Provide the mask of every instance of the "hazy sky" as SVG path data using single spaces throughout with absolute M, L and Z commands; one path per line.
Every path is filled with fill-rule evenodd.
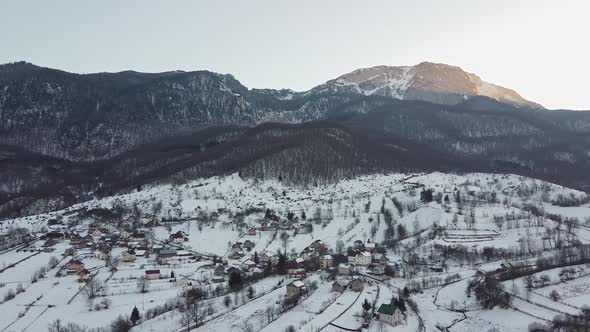
M 590 0 L 511 0 L 351 1 L 345 0 L 323 1 L 245 1 L 195 1 L 103 0 L 98 1 L 62 0 L 48 1 L 0 0 L 0 63 L 25 60 L 36 64 L 80 73 L 134 69 L 140 71 L 190 70 L 205 69 L 232 74 L 248 87 L 288 88 L 305 90 L 357 68 L 378 65 L 411 65 L 424 61 L 441 62 L 456 65 L 479 75 L 485 80 L 514 89 L 525 97 L 552 108 L 590 109 L 590 35 Z

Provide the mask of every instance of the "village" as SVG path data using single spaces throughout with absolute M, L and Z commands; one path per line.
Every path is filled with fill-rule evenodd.
M 120 224 L 121 230 L 106 225 L 90 224 L 85 233 L 64 229 L 58 225 L 49 226 L 52 230 L 40 236 L 41 248 L 24 246 L 20 251 L 41 250 L 52 253 L 60 243 L 68 245 L 63 254 L 70 257 L 58 275 L 76 276 L 83 289 L 96 274 L 96 270 L 102 266 L 112 272 L 133 267 L 143 268 L 143 275 L 136 276 L 145 289 L 154 288 L 144 283 L 155 284 L 165 280 L 179 288 L 222 286 L 227 283 L 233 290 L 232 280 L 258 280 L 274 274 L 285 275 L 290 281 L 284 285 L 284 306 L 295 306 L 301 299 L 310 295 L 310 276 L 319 276 L 331 283 L 331 292 L 342 293 L 349 290 L 360 294 L 366 284 L 386 283 L 387 277 L 400 277 L 400 265 L 396 262 L 390 262 L 387 256 L 387 250 L 373 242 L 357 240 L 344 252 L 338 253 L 320 240 L 316 240 L 299 253 L 285 255 L 277 253 L 255 251 L 255 242 L 249 239 L 232 243 L 227 257 L 208 256 L 184 248 L 183 244 L 189 241 L 188 234 L 182 231 L 172 232 L 167 239 L 155 239 L 150 232 L 151 221 L 136 222 L 131 220 Z M 371 307 L 370 313 L 363 316 L 363 326 L 367 327 L 373 318 L 393 326 L 404 324 L 406 311 L 402 291 L 397 297 L 393 296 L 388 303 L 381 304 L 378 308 Z M 270 232 L 299 230 L 308 228 L 286 220 L 282 223 L 262 221 L 258 228 L 248 228 L 246 235 L 254 238 L 258 232 Z M 201 274 L 186 273 L 192 263 L 196 265 Z M 86 266 L 85 261 L 91 261 L 91 267 Z M 268 219 L 279 219 L 273 215 Z
M 367 179 L 338 192 L 344 197 L 339 202 L 312 203 L 309 192 L 285 195 L 283 189 L 265 197 L 269 190 L 239 195 L 234 178 L 226 179 L 230 185 L 213 180 L 210 188 L 199 184 L 182 190 L 200 190 L 196 199 L 180 199 L 176 188 L 170 191 L 169 211 L 184 209 L 176 218 L 159 205 L 154 192 L 143 191 L 34 218 L 4 221 L 0 225 L 0 310 L 4 312 L 0 331 L 34 331 L 68 322 L 97 332 L 114 330 L 113 325 L 127 331 L 294 331 L 432 331 L 474 326 L 470 318 L 496 313 L 515 315 L 512 305 L 501 303 L 486 311 L 476 299 L 481 281 L 498 280 L 520 310 L 532 314 L 540 309 L 548 320 L 560 312 L 577 315 L 580 302 L 565 302 L 570 295 L 583 302 L 584 295 L 575 295 L 556 283 L 584 283 L 590 271 L 584 264 L 584 246 L 577 243 L 590 238 L 590 232 L 579 222 L 577 237 L 566 231 L 567 222 L 559 233 L 548 233 L 542 225 L 556 224 L 557 216 L 548 214 L 534 216 L 495 200 L 474 205 L 476 195 L 493 197 L 487 194 L 470 194 L 475 185 L 463 185 L 460 190 L 448 184 L 457 181 L 428 175 L 411 179 L 432 185 L 432 190 L 419 187 L 402 176 Z M 276 202 L 262 207 L 239 208 L 244 198 Z M 560 208 L 547 204 L 544 208 L 561 213 L 585 213 L 585 207 Z M 513 181 L 508 177 L 502 195 L 516 199 L 517 191 Z M 567 248 L 571 262 L 552 261 L 561 248 Z M 215 199 L 201 199 L 205 192 L 217 192 Z M 499 182 L 490 177 L 487 186 L 497 188 Z M 362 194 L 347 194 L 366 185 Z M 543 263 L 536 259 L 539 252 L 545 257 Z M 369 191 L 383 183 L 382 191 Z M 532 322 L 523 320 L 522 331 Z M 245 191 L 252 184 L 239 183 Z M 556 301 L 545 303 L 551 295 Z

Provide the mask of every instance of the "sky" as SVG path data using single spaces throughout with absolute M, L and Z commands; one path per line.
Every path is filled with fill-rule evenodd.
M 553 109 L 557 108 L 590 110 L 589 78 L 590 44 L 590 0 L 459 0 L 371 1 L 327 0 L 323 1 L 201 0 L 188 1 L 116 0 L 85 1 L 73 0 L 40 1 L 18 0 L 0 0 L 0 63 L 24 60 L 39 65 L 80 73 L 132 70 L 154 72 L 173 70 L 210 70 L 233 75 L 249 88 L 287 88 L 303 91 L 358 68 L 379 65 L 412 65 L 424 61 L 447 63 L 477 74 L 487 81 L 514 89 L 526 98 Z

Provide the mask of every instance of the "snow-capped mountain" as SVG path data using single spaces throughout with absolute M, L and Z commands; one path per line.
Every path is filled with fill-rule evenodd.
M 334 79 L 316 89 L 331 89 L 337 91 L 348 91 L 357 92 L 364 95 L 376 95 L 405 100 L 418 100 L 447 105 L 456 105 L 472 97 L 478 96 L 487 97 L 503 103 L 534 108 L 543 108 L 539 104 L 526 100 L 515 91 L 483 81 L 479 76 L 466 72 L 457 66 L 427 62 L 423 62 L 414 66 L 380 66 L 358 69 Z

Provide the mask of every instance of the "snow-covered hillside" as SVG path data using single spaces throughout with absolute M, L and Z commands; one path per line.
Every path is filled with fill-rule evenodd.
M 392 327 L 369 319 L 369 331 L 436 330 L 442 326 L 453 332 L 495 327 L 501 331 L 526 331 L 529 323 L 550 320 L 562 310 L 574 314 L 590 296 L 586 272 L 563 288 L 555 275 L 547 289 L 540 287 L 530 299 L 522 298 L 523 278 L 505 282 L 505 288 L 514 294 L 512 308 L 483 310 L 474 299 L 466 297 L 465 289 L 473 277 L 498 270 L 503 261 L 533 265 L 537 256 L 549 257 L 561 249 L 590 243 L 590 209 L 585 193 L 534 179 L 514 175 L 429 173 L 425 174 L 378 174 L 346 180 L 327 186 L 296 187 L 284 184 L 280 179 L 264 180 L 243 179 L 238 174 L 197 180 L 182 184 L 153 186 L 129 193 L 88 201 L 56 212 L 0 222 L 0 233 L 6 233 L 23 226 L 36 234 L 32 244 L 0 252 L 0 310 L 6 313 L 0 320 L 0 331 L 42 331 L 56 319 L 99 328 L 138 307 L 143 315 L 149 310 L 163 312 L 141 318 L 140 325 L 132 330 L 184 331 L 187 325 L 181 308 L 170 302 L 182 295 L 189 283 L 214 293 L 217 288 L 225 289 L 230 282 L 216 271 L 219 261 L 255 274 L 262 269 L 243 267 L 263 255 L 273 256 L 283 251 L 289 260 L 304 259 L 313 243 L 321 243 L 326 253 L 336 256 L 350 256 L 359 241 L 367 248 L 377 246 L 397 272 L 391 279 L 364 267 L 355 271 L 366 280 L 361 293 L 348 290 L 337 294 L 326 272 L 307 272 L 305 283 L 311 291 L 294 306 L 280 309 L 274 307 L 285 298 L 285 285 L 298 277 L 272 275 L 252 281 L 252 294 L 214 295 L 203 300 L 211 310 L 204 313 L 196 331 L 232 331 L 245 327 L 253 331 L 282 331 L 290 325 L 302 331 L 338 330 L 338 326 L 355 329 L 363 325 L 361 304 L 366 298 L 377 307 L 385 305 L 405 287 L 421 291 L 407 297 L 417 308 L 409 307 L 403 325 Z M 114 245 L 109 255 L 122 258 L 114 271 L 103 258 L 93 255 L 90 248 L 78 249 L 74 257 L 82 257 L 91 276 L 107 286 L 100 298 L 110 300 L 108 308 L 88 307 L 84 296 L 87 283 L 78 283 L 75 275 L 61 276 L 70 260 L 67 240 L 46 247 L 38 237 L 48 231 L 73 231 L 98 243 L 108 234 L 122 235 L 129 226 L 135 229 L 128 237 L 135 239 L 137 231 L 145 232 L 149 251 L 155 247 L 175 249 L 177 257 L 162 260 L 159 253 L 140 257 L 143 247 L 126 242 L 127 248 Z M 138 292 L 137 283 L 148 269 L 156 269 L 163 280 L 151 280 L 149 292 Z M 54 255 L 60 263 L 47 269 L 38 282 L 29 278 Z M 554 288 L 564 295 L 551 311 L 547 298 Z M 502 319 L 505 314 L 520 322 L 515 325 Z M 129 249 L 135 250 L 133 260 L 127 261 Z M 173 240 L 173 234 L 181 234 L 179 243 Z M 4 300 L 9 291 L 17 294 Z

